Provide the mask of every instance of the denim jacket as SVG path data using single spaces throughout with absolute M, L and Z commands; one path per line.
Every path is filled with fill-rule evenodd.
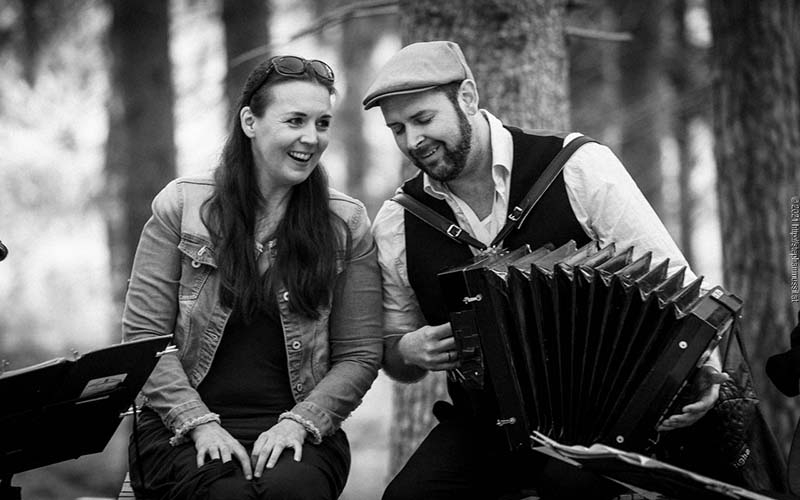
M 152 204 L 152 216 L 144 226 L 134 260 L 123 316 L 123 340 L 128 341 L 154 336 L 171 334 L 179 352 L 163 355 L 142 390 L 145 404 L 157 412 L 166 426 L 174 433 L 173 444 L 182 441 L 187 432 L 198 425 L 218 418 L 202 401 L 196 389 L 209 371 L 231 310 L 221 304 L 215 249 L 200 216 L 200 205 L 213 193 L 212 177 L 188 177 L 173 180 L 155 198 Z M 316 442 L 333 433 L 357 406 L 377 375 L 382 358 L 381 285 L 375 245 L 369 229 L 370 222 L 362 203 L 330 189 L 330 205 L 332 212 L 348 224 L 351 238 L 341 238 L 351 246 L 337 250 L 337 276 L 330 304 L 322 308 L 320 319 L 314 320 L 289 312 L 289 293 L 281 287 L 277 299 L 284 333 L 289 375 L 295 406 L 290 409 L 293 419 L 301 421 L 309 431 L 309 439 Z

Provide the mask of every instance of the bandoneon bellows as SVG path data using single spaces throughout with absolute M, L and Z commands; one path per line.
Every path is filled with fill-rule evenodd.
M 663 418 L 681 407 L 682 390 L 740 313 L 741 301 L 718 286 L 704 291 L 700 277 L 684 286 L 685 268 L 668 275 L 668 261 L 653 263 L 649 252 L 633 260 L 634 248 L 617 251 L 613 244 L 599 250 L 594 242 L 578 249 L 572 241 L 559 248 L 520 249 L 480 255 L 467 265 L 443 271 L 439 275 L 461 361 L 459 368 L 449 373 L 451 381 L 462 385 L 470 394 L 492 392 L 497 406 L 496 423 L 506 431 L 510 447 L 531 446 L 531 433 L 538 431 L 565 444 L 590 445 L 597 442 L 630 451 L 645 451 L 657 438 L 656 426 Z

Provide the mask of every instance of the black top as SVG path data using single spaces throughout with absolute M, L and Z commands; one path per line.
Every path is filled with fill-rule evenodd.
M 198 388 L 201 397 L 211 411 L 219 414 L 223 420 L 236 419 L 249 419 L 254 417 L 275 416 L 294 407 L 287 365 L 287 356 L 283 331 L 276 303 L 272 301 L 267 310 L 259 311 L 250 322 L 245 322 L 236 314 L 232 315 L 225 328 L 213 361 L 208 373 Z

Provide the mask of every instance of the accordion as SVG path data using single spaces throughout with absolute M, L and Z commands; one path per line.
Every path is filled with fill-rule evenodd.
M 586 445 L 600 443 L 631 451 L 645 451 L 657 438 L 656 425 L 678 406 L 682 389 L 721 339 L 739 313 L 742 301 L 719 287 L 703 291 L 700 277 L 684 287 L 685 267 L 668 276 L 668 260 L 652 265 L 650 252 L 634 260 L 632 247 L 618 253 L 613 244 L 599 250 L 594 242 L 578 249 L 572 241 L 559 248 L 520 249 L 476 256 L 470 264 L 442 271 L 439 276 L 461 361 L 458 369 L 448 375 L 471 392 L 493 392 L 497 408 L 497 425 L 502 426 L 512 449 L 532 445 L 531 435 L 536 431 L 565 444 Z

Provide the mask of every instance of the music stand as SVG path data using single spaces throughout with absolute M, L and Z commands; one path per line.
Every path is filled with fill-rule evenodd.
M 564 445 L 534 430 L 531 440 L 534 450 L 577 467 L 581 467 L 619 483 L 647 498 L 663 498 L 691 500 L 774 500 L 765 493 L 757 493 L 735 485 L 730 484 L 636 453 L 619 450 L 609 446 L 596 444 L 589 447 Z
M 21 497 L 20 488 L 11 486 L 11 477 L 16 473 L 102 451 L 114 433 L 162 354 L 172 351 L 166 348 L 173 336 L 167 335 L 114 345 L 90 352 L 74 360 L 59 358 L 0 375 L 0 489 L 0 500 L 15 500 Z

